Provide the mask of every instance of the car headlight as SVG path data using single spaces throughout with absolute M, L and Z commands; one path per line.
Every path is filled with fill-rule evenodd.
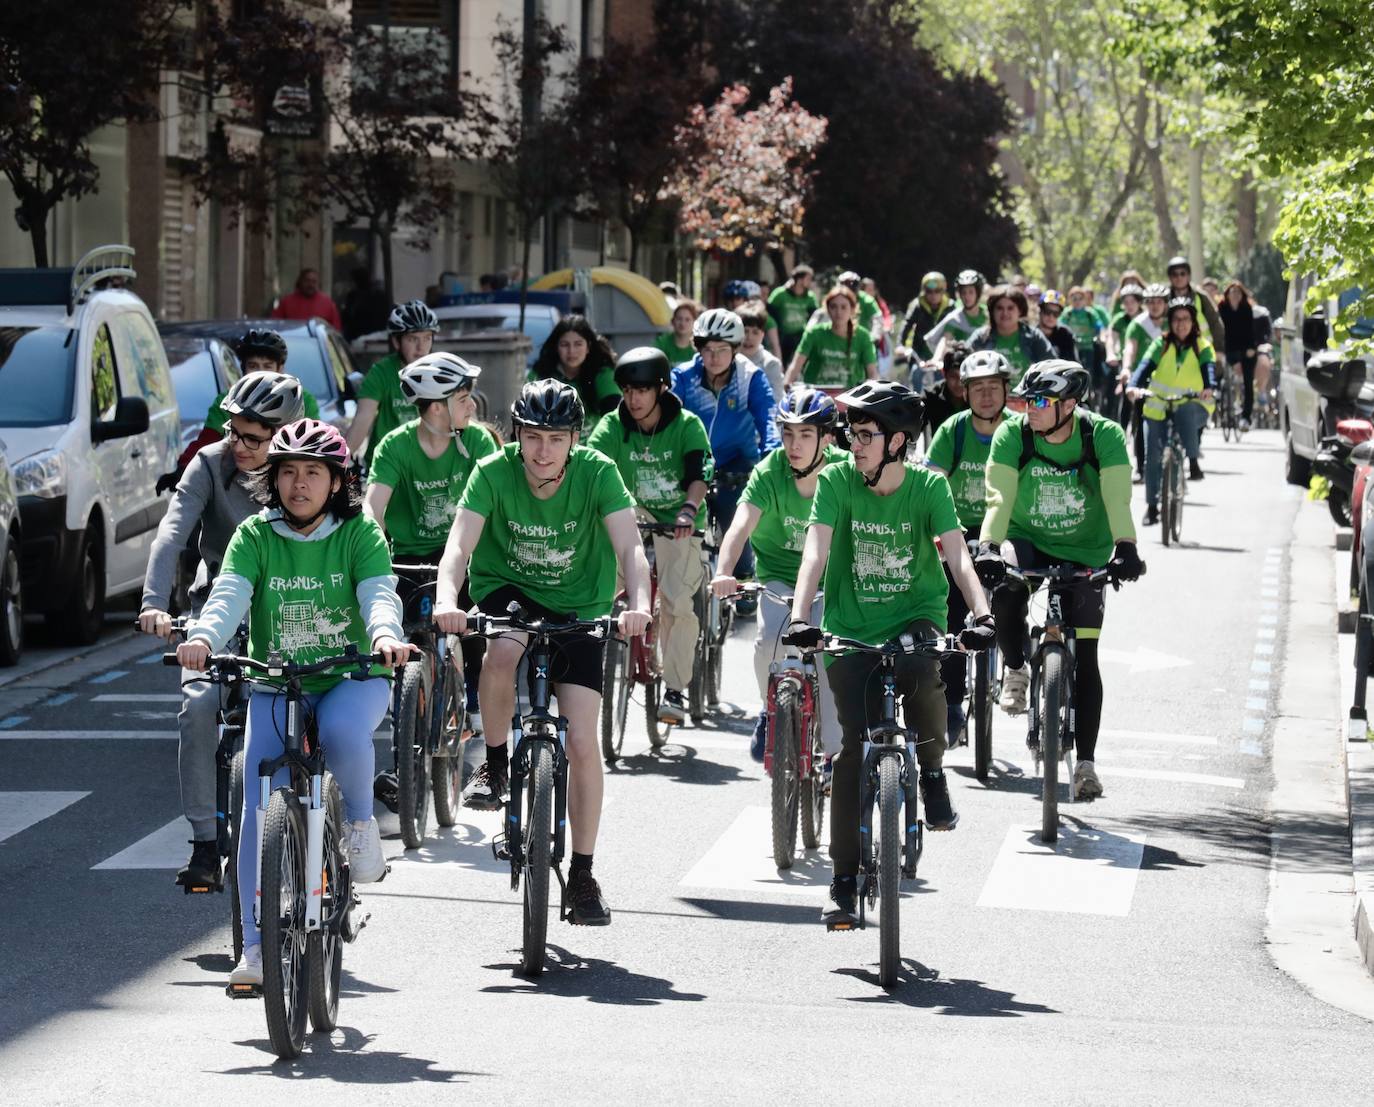
M 65 495 L 67 479 L 66 461 L 63 455 L 56 451 L 44 451 L 19 461 L 13 468 L 17 496 L 33 496 L 48 499 Z

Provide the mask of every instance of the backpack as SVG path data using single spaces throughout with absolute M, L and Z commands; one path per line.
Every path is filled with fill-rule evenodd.
M 1065 466 L 1036 453 L 1035 446 L 1035 435 L 1028 422 L 1022 424 L 1022 447 L 1017 467 L 1018 471 L 1023 470 L 1033 457 L 1037 457 L 1054 468 L 1078 473 L 1085 464 L 1100 472 L 1100 465 L 1095 449 L 1093 437 L 1093 420 L 1085 413 L 1077 412 L 1076 416 L 1082 440 L 1082 455 L 1077 463 Z M 958 469 L 963 451 L 969 420 L 962 418 L 954 428 L 953 457 L 950 471 L 951 475 Z

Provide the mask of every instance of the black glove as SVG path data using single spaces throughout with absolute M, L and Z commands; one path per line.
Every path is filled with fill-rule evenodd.
M 175 470 L 159 477 L 155 485 L 155 494 L 160 495 L 165 492 L 176 489 L 182 474 L 181 470 Z
M 974 559 L 974 567 L 981 581 L 988 587 L 994 586 L 1005 577 L 1005 564 L 998 545 L 990 542 L 981 542 Z
M 985 615 L 977 620 L 974 626 L 966 628 L 959 633 L 958 638 L 959 644 L 966 650 L 977 651 L 989 649 L 993 647 L 996 641 L 995 624 L 992 615 Z
M 1140 558 L 1134 541 L 1124 540 L 1116 542 L 1113 556 L 1107 566 L 1114 579 L 1122 581 L 1135 581 L 1146 572 L 1146 565 Z
M 783 644 L 800 648 L 815 648 L 821 644 L 823 636 L 820 629 L 811 625 L 803 620 L 793 620 L 788 626 L 781 640 Z

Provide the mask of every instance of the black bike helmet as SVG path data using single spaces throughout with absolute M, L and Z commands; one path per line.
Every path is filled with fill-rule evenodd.
M 873 420 L 890 433 L 904 432 L 909 440 L 919 433 L 923 421 L 924 403 L 920 394 L 899 383 L 870 379 L 837 396 L 837 403 L 845 406 L 850 422 L 858 415 Z
M 654 347 L 642 346 L 631 349 L 619 357 L 615 365 L 614 376 L 616 384 L 622 391 L 629 387 L 654 387 L 658 385 L 671 386 L 672 370 L 667 356 L 660 350 Z
M 274 361 L 279 367 L 285 364 L 287 357 L 287 346 L 281 335 L 274 330 L 262 328 L 250 328 L 233 345 L 234 352 L 242 362 L 253 356 L 266 357 Z
M 521 426 L 549 430 L 580 431 L 584 421 L 584 408 L 576 389 L 572 385 L 549 378 L 526 383 L 511 408 L 512 424 L 517 431 Z
M 1088 393 L 1091 383 L 1091 374 L 1077 362 L 1061 359 L 1051 359 L 1032 366 L 1026 373 L 1012 394 L 1027 399 L 1046 397 L 1058 400 L 1076 399 L 1081 400 Z
M 437 331 L 439 326 L 438 316 L 422 301 L 417 299 L 395 305 L 388 318 L 387 325 L 388 334 L 393 335 L 425 331 Z

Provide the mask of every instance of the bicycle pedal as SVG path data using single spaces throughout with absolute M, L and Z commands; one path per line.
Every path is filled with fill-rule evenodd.
M 185 894 L 190 895 L 195 895 L 212 893 L 217 892 L 223 892 L 223 882 L 216 884 L 185 884 L 181 885 Z
M 852 919 L 840 919 L 826 922 L 827 932 L 849 932 L 860 928 L 856 920 Z
M 231 984 L 226 987 L 226 994 L 233 999 L 261 999 L 263 995 L 262 986 L 258 984 L 235 985 Z

